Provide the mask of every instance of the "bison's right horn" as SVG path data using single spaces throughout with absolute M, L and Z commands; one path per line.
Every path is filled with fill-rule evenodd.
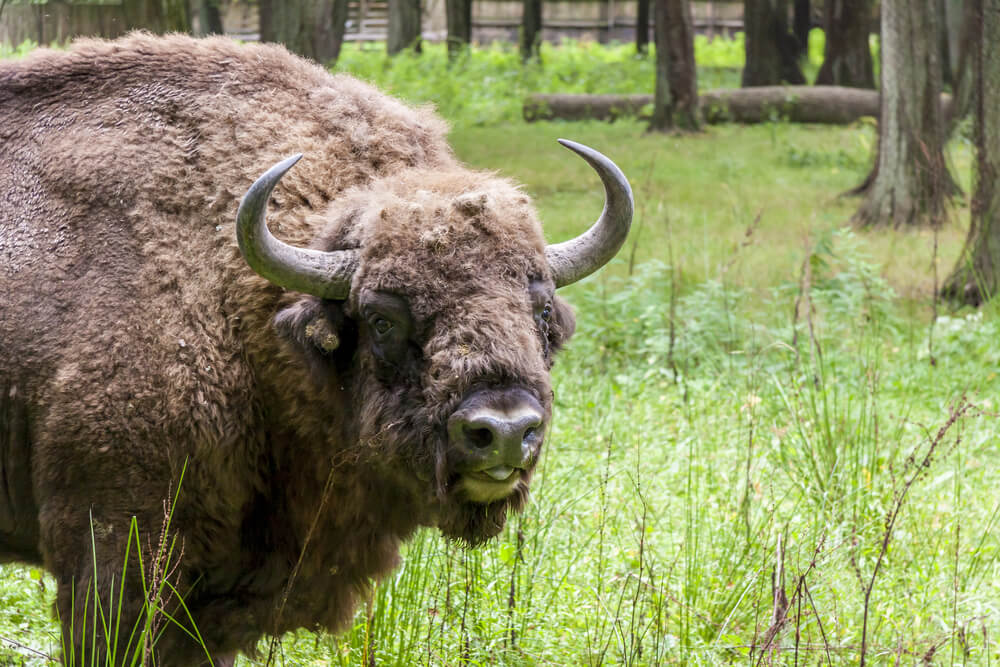
M 576 142 L 559 139 L 559 143 L 583 157 L 599 175 L 605 188 L 605 205 L 602 214 L 589 230 L 576 238 L 560 243 L 547 246 L 545 254 L 557 288 L 571 284 L 589 275 L 611 260 L 624 243 L 630 227 L 634 206 L 631 188 L 622 171 L 609 159 L 597 151 Z
M 267 202 L 273 189 L 281 178 L 303 156 L 299 154 L 286 159 L 273 166 L 252 185 L 243 199 L 237 214 L 237 239 L 240 250 L 248 265 L 261 276 L 281 287 L 328 299 L 345 299 L 349 293 L 352 276 L 358 264 L 358 253 L 354 249 L 329 252 L 292 246 L 277 239 L 269 231 L 265 218 Z

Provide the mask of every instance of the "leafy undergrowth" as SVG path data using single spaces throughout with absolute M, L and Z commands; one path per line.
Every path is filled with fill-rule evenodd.
M 382 89 L 416 104 L 431 104 L 454 125 L 492 125 L 520 120 L 522 102 L 527 94 L 535 92 L 614 93 L 651 93 L 654 74 L 654 62 L 651 56 L 638 57 L 632 45 L 604 46 L 588 42 L 570 42 L 557 47 L 542 45 L 542 63 L 522 65 L 516 45 L 498 43 L 470 50 L 449 64 L 444 45 L 427 44 L 420 55 L 409 51 L 392 58 L 386 57 L 383 44 L 346 45 L 334 69 L 348 73 L 373 83 Z
M 521 119 L 523 99 L 530 93 L 652 94 L 655 70 L 655 45 L 647 55 L 638 55 L 633 44 L 599 44 L 594 42 L 566 40 L 557 45 L 542 43 L 540 61 L 522 65 L 516 44 L 498 42 L 472 48 L 449 64 L 445 45 L 425 43 L 421 54 L 406 51 L 390 59 L 381 43 L 350 43 L 346 45 L 333 71 L 350 73 L 415 104 L 433 104 L 453 125 L 494 125 Z M 698 85 L 701 90 L 739 87 L 745 49 L 742 32 L 730 39 L 718 38 L 711 40 L 700 34 L 695 38 L 695 58 L 698 65 Z M 818 29 L 810 39 L 810 55 L 803 63 L 807 76 L 812 79 L 822 60 L 823 34 Z
M 29 40 L 17 46 L 13 46 L 5 42 L 0 42 L 0 59 L 15 59 L 23 57 L 36 48 L 39 45 Z

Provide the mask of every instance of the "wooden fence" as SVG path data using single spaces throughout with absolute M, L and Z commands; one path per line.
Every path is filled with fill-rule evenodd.
M 0 41 L 18 43 L 28 38 L 41 43 L 65 40 L 75 34 L 101 34 L 113 36 L 131 28 L 122 18 L 122 0 L 90 0 L 86 3 L 8 0 L 0 18 Z M 605 41 L 634 39 L 637 9 L 636 0 L 543 0 L 543 38 L 552 42 L 568 37 Z M 522 4 L 521 0 L 473 0 L 473 39 L 481 43 L 497 40 L 516 41 L 521 24 Z M 727 35 L 742 29 L 742 0 L 699 0 L 690 3 L 696 31 L 710 35 Z M 386 39 L 388 16 L 388 0 L 349 0 L 346 40 L 379 41 Z M 257 8 L 253 1 L 227 2 L 223 1 L 223 21 L 226 32 L 242 39 L 253 40 L 258 39 Z M 424 26 L 425 39 L 444 39 L 444 0 L 423 0 L 425 9 Z M 143 3 L 130 0 L 137 7 Z

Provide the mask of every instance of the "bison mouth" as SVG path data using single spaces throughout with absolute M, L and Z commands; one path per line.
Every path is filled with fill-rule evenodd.
M 446 537 L 459 540 L 472 547 L 478 546 L 499 534 L 504 528 L 508 515 L 519 512 L 528 502 L 531 472 L 527 470 L 514 470 L 508 479 L 501 482 L 493 481 L 487 482 L 475 473 L 459 475 L 455 481 L 452 502 L 445 504 L 438 520 L 438 527 Z M 495 500 L 487 500 L 483 498 L 496 496 Z M 477 500 L 472 500 L 472 494 L 477 494 Z
M 524 470 L 501 464 L 484 470 L 462 474 L 457 482 L 457 489 L 464 499 L 473 503 L 486 504 L 502 500 L 511 495 L 522 481 Z

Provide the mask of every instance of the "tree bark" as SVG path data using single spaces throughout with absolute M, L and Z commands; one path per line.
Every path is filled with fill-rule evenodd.
M 421 11 L 420 0 L 388 0 L 388 22 L 387 51 L 388 55 L 394 55 L 410 47 L 418 54 L 421 50 Z
M 321 63 L 329 63 L 338 57 L 342 43 L 346 18 L 347 0 L 287 0 L 277 3 L 273 2 L 262 2 L 260 8 L 260 31 L 262 40 L 282 43 L 291 51 Z
M 449 58 L 453 59 L 467 48 L 471 41 L 472 11 L 472 0 L 445 0 L 447 29 L 447 45 Z
M 940 53 L 940 65 L 942 81 L 943 85 L 952 88 L 954 81 L 950 58 L 950 36 L 948 31 L 946 0 L 936 0 L 933 16 L 936 19 L 933 24 L 936 31 Z
M 996 47 L 1000 34 L 1000 0 L 971 0 L 976 19 L 974 23 L 975 29 L 970 41 L 974 88 L 974 135 L 976 157 L 970 227 L 963 252 L 951 275 L 944 283 L 942 293 L 946 296 L 966 304 L 979 305 L 992 297 L 1000 286 L 1000 188 L 997 181 L 1000 176 L 1000 51 Z
M 809 33 L 812 26 L 811 7 L 810 0 L 794 0 L 793 9 L 793 27 L 792 31 L 796 41 L 796 55 L 800 58 L 807 55 L 808 51 L 808 43 Z
M 258 0 L 258 13 L 259 35 L 260 41 L 265 42 L 276 42 L 276 37 L 273 27 L 273 17 L 274 13 L 272 0 Z
M 71 4 L 56 1 L 45 4 L 7 4 L 0 19 L 0 40 L 12 44 L 19 44 L 29 39 L 40 44 L 62 43 L 79 36 L 96 36 L 108 38 L 115 38 L 131 30 L 142 29 L 159 34 L 167 32 L 190 32 L 191 24 L 187 0 L 124 0 L 118 5 Z
M 977 47 L 975 43 L 976 36 L 981 30 L 980 20 L 976 3 L 971 0 L 952 0 L 962 3 L 957 52 L 953 68 L 955 73 L 952 89 L 955 100 L 951 114 L 946 117 L 946 137 L 950 137 L 960 121 L 972 112 L 973 89 L 972 58 Z
M 966 45 L 962 44 L 969 34 L 964 26 L 974 4 L 971 0 L 943 0 L 944 26 L 947 36 L 948 52 L 945 66 L 953 72 L 957 72 L 961 52 Z
M 788 9 L 787 0 L 744 0 L 745 55 L 746 61 L 742 76 L 742 87 L 776 85 L 785 82 L 795 85 L 804 84 L 805 78 L 799 66 L 796 39 L 788 30 L 787 21 Z
M 221 14 L 217 0 L 199 0 L 198 5 L 199 32 L 202 35 L 223 34 L 224 32 Z
M 881 98 L 878 147 L 875 165 L 869 177 L 853 192 L 866 194 L 854 221 L 861 226 L 938 224 L 942 222 L 947 198 L 958 189 L 947 168 L 943 155 L 944 123 L 938 99 L 941 88 L 940 51 L 932 20 L 936 0 L 883 0 L 881 11 Z
M 824 11 L 824 28 L 826 37 L 823 63 L 814 82 L 818 85 L 832 85 L 865 88 L 875 88 L 873 65 L 869 43 L 872 0 L 826 0 Z
M 333 29 L 331 33 L 330 58 L 330 62 L 335 62 L 339 59 L 339 55 L 343 46 L 348 16 L 349 5 L 348 0 L 333 0 Z
M 700 128 L 700 115 L 698 105 L 697 84 L 693 40 L 693 25 L 689 2 L 685 0 L 654 0 L 654 34 L 656 50 L 656 64 L 654 108 L 648 129 L 652 131 L 664 131 L 677 130 L 694 131 Z
M 636 37 L 636 53 L 645 55 L 648 51 L 650 14 L 650 0 L 637 0 Z
M 542 29 L 542 0 L 522 0 L 522 25 L 520 47 L 522 61 L 526 62 L 533 59 L 540 60 L 540 45 Z

